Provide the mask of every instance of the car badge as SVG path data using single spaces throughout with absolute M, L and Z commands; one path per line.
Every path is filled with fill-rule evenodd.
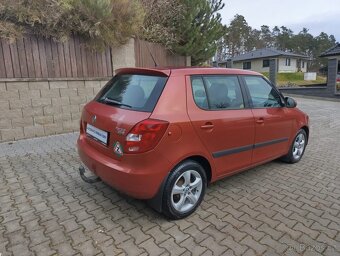
M 116 127 L 115 129 L 117 134 L 120 135 L 124 135 L 126 131 L 124 128 Z
M 92 118 L 92 123 L 94 124 L 96 121 L 96 116 L 95 114 Z

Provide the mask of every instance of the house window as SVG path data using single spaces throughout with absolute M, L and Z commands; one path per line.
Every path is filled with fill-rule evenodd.
M 305 63 L 306 62 L 302 61 L 302 68 L 305 68 Z
M 251 69 L 251 62 L 250 61 L 248 62 L 243 62 L 243 69 Z
M 264 61 L 263 59 L 263 68 L 269 67 L 270 65 L 270 60 L 269 59 L 265 59 Z
M 286 58 L 286 66 L 291 66 L 291 59 L 290 58 Z

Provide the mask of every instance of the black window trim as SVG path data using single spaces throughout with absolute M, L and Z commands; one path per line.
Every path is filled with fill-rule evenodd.
M 237 110 L 241 110 L 250 109 L 251 107 L 250 103 L 249 105 L 249 100 L 244 89 L 242 85 L 242 81 L 240 79 L 239 75 L 235 74 L 197 74 L 193 75 L 188 75 L 190 79 L 190 84 L 193 100 L 196 106 L 200 109 L 206 111 L 220 111 Z M 207 77 L 209 76 L 232 76 L 236 77 L 239 83 L 241 94 L 243 100 L 244 108 L 234 108 L 216 109 L 210 109 L 209 97 L 207 92 L 205 80 L 204 81 L 203 77 Z M 193 89 L 191 81 L 193 80 L 191 79 L 196 77 L 199 77 L 203 82 L 205 93 L 207 97 L 207 100 L 209 109 L 205 109 L 201 107 L 197 104 L 195 100 L 194 95 Z
M 277 87 L 272 84 L 266 77 L 259 75 L 239 75 L 239 77 L 241 81 L 241 86 L 242 86 L 246 96 L 247 100 L 248 103 L 251 109 L 262 109 L 275 108 L 279 108 L 286 107 L 286 106 L 283 94 L 277 89 Z M 281 106 L 277 107 L 254 107 L 253 104 L 249 90 L 246 84 L 246 82 L 244 78 L 246 76 L 252 76 L 259 77 L 265 80 L 278 94 L 280 98 L 280 100 Z

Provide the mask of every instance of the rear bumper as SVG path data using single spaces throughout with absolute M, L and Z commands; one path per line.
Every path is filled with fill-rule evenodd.
M 78 153 L 82 162 L 96 175 L 100 177 L 103 181 L 119 191 L 135 198 L 142 199 L 152 199 L 157 193 L 163 180 L 170 170 L 171 166 L 170 162 L 160 154 L 155 151 L 151 151 L 143 154 L 135 155 L 123 155 L 122 159 L 119 161 L 109 157 L 90 146 L 86 141 L 85 137 L 81 134 L 77 140 Z

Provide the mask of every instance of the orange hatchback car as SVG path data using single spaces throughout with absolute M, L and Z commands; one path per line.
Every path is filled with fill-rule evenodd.
M 217 68 L 191 68 L 157 69 L 126 68 L 118 70 L 116 75 L 105 86 L 92 101 L 84 107 L 80 124 L 80 134 L 77 144 L 81 161 L 95 174 L 90 177 L 86 176 L 84 167 L 80 166 L 80 175 L 87 183 L 102 180 L 116 189 L 135 198 L 148 199 L 152 207 L 173 219 L 183 218 L 193 213 L 202 201 L 208 184 L 225 177 L 278 158 L 290 163 L 298 162 L 303 155 L 309 136 L 308 116 L 296 107 L 296 102 L 291 98 L 285 97 L 259 73 L 244 70 Z

